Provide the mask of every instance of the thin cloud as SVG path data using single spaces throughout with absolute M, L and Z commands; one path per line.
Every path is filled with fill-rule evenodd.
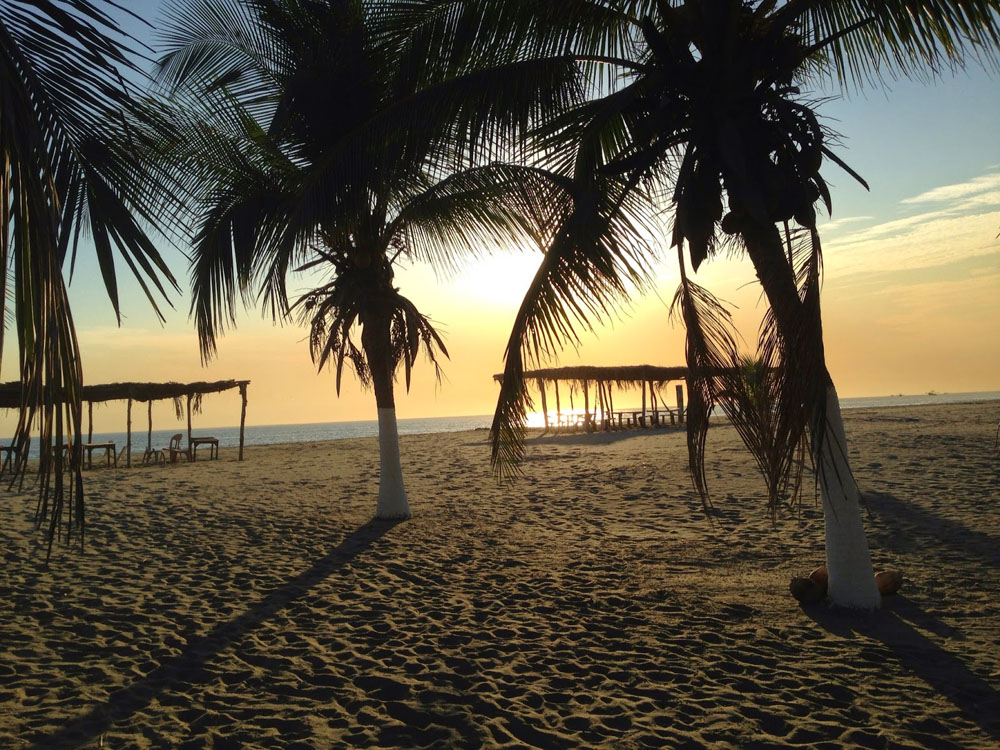
M 1000 209 L 975 214 L 959 216 L 947 211 L 929 212 L 871 227 L 841 238 L 834 239 L 826 245 L 824 265 L 829 278 L 855 273 L 897 272 L 903 269 L 925 268 L 984 255 L 997 256 L 1000 245 L 996 238 L 997 228 L 1000 224 Z
M 917 207 L 918 213 L 883 222 L 847 233 L 834 239 L 831 245 L 844 254 L 867 250 L 871 255 L 865 266 L 877 265 L 892 268 L 890 258 L 910 262 L 953 254 L 960 245 L 973 254 L 984 252 L 989 247 L 995 250 L 996 225 L 1000 204 L 1000 172 L 991 172 L 960 183 L 938 187 L 902 201 L 911 211 Z
M 948 210 L 936 210 L 902 218 L 896 219 L 869 227 L 850 234 L 837 240 L 838 244 L 842 246 L 850 245 L 899 236 L 909 233 L 913 228 L 952 216 L 952 212 Z
M 876 217 L 871 216 L 853 216 L 849 217 L 844 217 L 820 223 L 818 227 L 821 232 L 829 232 L 834 231 L 847 224 L 852 223 L 871 220 Z
M 907 204 L 938 202 L 948 202 L 988 192 L 1000 191 L 1000 171 L 973 178 L 965 182 L 942 186 L 932 189 L 916 196 L 904 199 L 900 203 Z

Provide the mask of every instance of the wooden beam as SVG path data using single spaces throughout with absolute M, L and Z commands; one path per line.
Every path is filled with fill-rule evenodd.
M 132 409 L 132 400 L 130 397 L 127 401 L 127 432 L 126 455 L 126 467 L 131 468 L 131 429 L 132 421 L 131 417 Z
M 589 424 L 590 420 L 589 403 L 589 381 L 585 380 L 583 381 L 584 399 L 584 405 L 585 409 L 584 422 L 585 427 Z
M 93 442 L 92 438 L 93 418 L 92 414 L 93 406 L 93 402 L 88 400 L 88 438 L 87 442 L 89 443 Z
M 188 446 L 187 444 L 189 459 L 190 461 L 191 451 L 192 427 L 191 414 L 191 396 L 190 392 L 187 396 L 187 428 Z
M 554 381 L 556 402 L 557 412 L 557 426 L 561 424 L 561 415 L 560 398 L 559 391 L 558 380 Z
M 549 428 L 549 420 L 547 410 L 547 406 L 545 388 L 544 380 L 541 378 L 537 378 L 537 383 L 541 396 L 541 402 L 543 411 L 544 425 L 546 432 Z
M 151 399 L 148 403 L 147 412 L 148 421 L 147 442 L 147 448 L 146 450 L 147 456 L 152 453 L 151 435 L 152 429 L 152 403 Z
M 676 392 L 679 424 L 685 424 L 684 399 L 684 393 L 683 386 L 679 384 L 676 387 Z

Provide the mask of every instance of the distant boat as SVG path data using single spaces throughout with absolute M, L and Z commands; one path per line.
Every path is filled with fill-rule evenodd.
M 936 392 L 932 390 L 927 393 L 928 396 L 934 396 L 938 395 Z

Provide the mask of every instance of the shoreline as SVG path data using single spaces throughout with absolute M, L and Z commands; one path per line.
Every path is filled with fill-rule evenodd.
M 715 505 L 707 519 L 686 472 L 686 442 L 682 428 L 529 438 L 522 476 L 509 486 L 492 480 L 484 431 L 400 436 L 404 474 L 415 518 L 399 524 L 371 523 L 378 483 L 377 441 L 363 438 L 249 447 L 244 463 L 222 448 L 219 461 L 87 472 L 87 549 L 56 547 L 50 568 L 42 566 L 40 534 L 32 529 L 33 493 L 6 493 L 0 503 L 0 543 L 5 551 L 0 590 L 0 745 L 13 748 L 170 747 L 575 748 L 756 747 L 993 748 L 1000 740 L 1000 457 L 992 452 L 1000 402 L 844 410 L 849 452 L 871 516 L 864 518 L 876 568 L 902 569 L 904 588 L 875 615 L 857 617 L 795 603 L 787 582 L 822 562 L 823 519 L 810 494 L 800 508 L 783 508 L 776 525 L 766 515 L 763 484 L 732 428 L 709 431 L 707 473 Z
M 909 408 L 927 405 L 971 404 L 988 403 L 1000 400 L 1000 391 L 985 391 L 954 394 L 942 393 L 934 396 L 913 394 L 902 396 L 866 397 L 842 400 L 842 410 L 846 412 L 869 408 L 884 409 Z M 300 428 L 307 434 L 323 427 L 334 433 L 339 429 L 363 430 L 364 434 L 328 436 L 296 440 L 286 439 L 273 442 L 247 442 L 246 446 L 278 446 L 308 442 L 325 442 L 377 435 L 377 419 L 350 421 L 282 424 L 278 425 L 247 425 L 247 431 L 287 432 L 294 428 Z M 468 415 L 456 417 L 401 418 L 398 423 L 401 435 L 430 435 L 469 431 L 488 430 L 493 415 Z M 235 447 L 238 443 L 238 425 L 197 427 L 194 431 L 202 435 L 209 433 L 220 438 L 222 447 Z M 415 423 L 456 423 L 473 420 L 487 423 L 478 427 L 454 430 L 437 429 L 413 432 L 407 430 Z M 927 403 L 852 405 L 852 401 L 882 400 L 893 398 L 913 399 L 933 398 L 938 400 Z M 163 447 L 171 435 L 179 430 L 183 434 L 185 430 L 178 427 L 154 429 L 154 446 Z M 96 443 L 113 438 L 120 449 L 125 445 L 125 431 L 109 432 L 98 431 L 94 433 Z M 137 427 L 133 435 L 133 445 L 141 448 L 137 453 L 145 449 L 146 430 Z M 953 396 L 983 396 L 984 398 L 949 400 Z M 533 426 L 528 431 L 543 430 L 541 425 Z

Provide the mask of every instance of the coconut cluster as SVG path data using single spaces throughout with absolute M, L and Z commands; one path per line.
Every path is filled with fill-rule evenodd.
M 826 599 L 829 575 L 826 565 L 821 565 L 813 570 L 808 577 L 792 577 L 789 587 L 791 593 L 796 600 L 803 604 L 814 604 Z M 897 570 L 886 570 L 875 575 L 876 585 L 881 595 L 886 596 L 897 593 L 901 586 L 903 578 L 902 573 Z

